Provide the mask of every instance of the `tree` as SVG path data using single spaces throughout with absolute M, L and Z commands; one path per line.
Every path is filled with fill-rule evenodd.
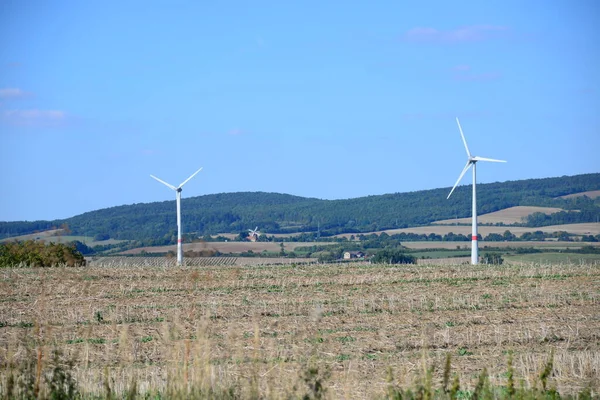
M 413 256 L 405 254 L 402 250 L 396 249 L 386 249 L 379 251 L 373 256 L 372 261 L 376 263 L 395 264 L 414 264 L 416 260 Z
M 282 241 L 280 244 L 280 250 L 279 255 L 281 256 L 285 256 L 286 254 L 284 244 Z
M 104 233 L 99 233 L 95 235 L 93 239 L 95 240 L 93 241 L 104 241 L 109 239 L 110 237 L 108 234 Z
M 70 243 L 75 247 L 77 251 L 84 255 L 94 254 L 92 253 L 96 252 L 91 248 L 85 244 L 80 241 L 76 240 Z
M 503 237 L 505 241 L 512 241 L 516 240 L 516 236 L 508 230 L 506 230 L 503 235 Z
M 495 233 L 491 233 L 485 237 L 485 241 L 501 241 L 505 240 L 503 235 L 502 235 Z

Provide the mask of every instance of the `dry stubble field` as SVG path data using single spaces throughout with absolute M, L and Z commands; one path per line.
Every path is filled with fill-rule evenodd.
M 565 395 L 589 385 L 598 393 L 600 368 L 600 265 L 459 266 L 325 265 L 293 266 L 231 266 L 191 268 L 106 267 L 31 269 L 4 269 L 0 271 L 0 382 L 5 383 L 9 367 L 34 359 L 42 374 L 49 368 L 50 353 L 57 348 L 74 361 L 73 374 L 81 389 L 89 393 L 103 393 L 107 382 L 113 392 L 124 392 L 134 377 L 141 392 L 187 383 L 207 388 L 233 387 L 245 399 L 257 391 L 269 398 L 280 398 L 304 391 L 301 376 L 312 366 L 318 367 L 317 378 L 323 377 L 329 398 L 375 398 L 385 395 L 388 366 L 392 368 L 396 385 L 414 386 L 415 377 L 432 364 L 436 366 L 434 376 L 437 388 L 446 354 L 452 354 L 452 371 L 460 376 L 462 388 L 473 387 L 482 368 L 487 367 L 492 383 L 506 384 L 507 354 L 512 351 L 516 378 L 532 385 L 545 363 L 554 353 L 554 372 L 549 382 Z

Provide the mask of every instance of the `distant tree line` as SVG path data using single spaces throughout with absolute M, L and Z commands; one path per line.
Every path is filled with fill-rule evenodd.
M 425 225 L 437 220 L 455 218 L 469 217 L 471 212 L 471 194 L 469 186 L 459 186 L 450 200 L 446 199 L 449 188 L 372 196 L 343 200 L 325 200 L 273 193 L 249 192 L 214 194 L 182 199 L 183 230 L 193 237 L 226 233 L 240 233 L 257 225 L 262 233 L 306 233 L 320 239 L 342 233 L 360 233 Z M 162 245 L 176 243 L 175 200 L 153 203 L 118 206 L 89 212 L 63 220 L 0 222 L 0 238 L 31 233 L 67 224 L 74 234 L 94 237 L 141 241 L 150 245 Z M 562 208 L 568 211 L 548 215 L 534 215 L 524 223 L 528 226 L 544 226 L 557 223 L 576 222 L 595 222 L 600 220 L 600 199 L 593 200 L 585 198 L 563 199 L 558 196 L 600 189 L 600 173 L 565 177 L 523 180 L 479 185 L 478 197 L 479 213 L 483 214 L 514 206 L 549 206 Z

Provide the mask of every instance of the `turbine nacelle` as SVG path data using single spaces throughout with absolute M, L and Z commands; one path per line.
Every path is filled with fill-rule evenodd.
M 173 190 L 177 192 L 181 192 L 182 191 L 182 187 L 190 180 L 204 168 L 202 167 L 201 167 L 177 187 L 174 186 L 152 175 L 150 175 L 152 178 L 163 184 Z
M 476 164 L 478 161 L 497 162 L 506 162 L 505 160 L 501 160 L 482 157 L 476 156 L 472 156 L 470 152 L 458 118 L 456 118 L 457 125 L 458 125 L 461 136 L 468 158 L 467 162 L 452 189 L 447 197 L 448 200 L 455 189 L 460 182 L 467 171 L 471 166 Z

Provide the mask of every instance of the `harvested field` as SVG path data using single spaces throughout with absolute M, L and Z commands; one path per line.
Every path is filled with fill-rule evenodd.
M 584 196 L 586 196 L 592 199 L 594 199 L 600 197 L 600 190 L 595 190 L 593 191 L 589 191 L 571 194 L 569 195 L 561 196 L 561 198 L 574 198 Z
M 577 224 L 566 224 L 532 228 L 509 226 L 478 226 L 478 232 L 484 237 L 491 233 L 503 234 L 507 230 L 518 236 L 526 232 L 532 232 L 539 231 L 552 233 L 562 231 L 578 235 L 595 235 L 600 234 L 600 223 L 581 223 Z M 450 233 L 469 235 L 471 234 L 471 225 L 433 225 L 427 226 L 399 229 L 393 229 L 375 232 L 365 233 L 366 234 L 374 233 L 378 234 L 385 232 L 390 235 L 404 232 L 408 233 L 427 234 L 432 233 L 442 235 Z M 340 234 L 335 237 L 349 237 L 356 234 Z
M 546 214 L 550 214 L 562 211 L 564 210 L 560 208 L 524 206 L 516 206 L 486 214 L 479 215 L 477 219 L 479 223 L 488 224 L 492 224 L 501 223 L 507 225 L 519 223 L 522 223 L 527 216 L 537 212 Z M 467 218 L 440 220 L 431 223 L 434 224 L 447 225 L 452 224 L 471 224 L 471 217 Z
M 501 242 L 479 241 L 479 247 L 482 251 L 485 247 L 508 248 L 531 248 L 529 247 L 545 249 L 577 249 L 586 246 L 600 247 L 600 242 L 570 242 L 548 241 L 521 241 Z M 471 245 L 471 241 L 417 241 L 413 242 L 407 241 L 402 243 L 402 245 L 410 249 L 455 249 L 459 248 L 470 249 Z
M 486 366 L 492 383 L 506 385 L 507 354 L 512 351 L 516 382 L 534 385 L 545 362 L 554 354 L 553 369 L 548 384 L 556 387 L 563 397 L 590 385 L 596 395 L 600 389 L 600 265 L 538 264 L 490 266 L 438 265 L 395 266 L 352 263 L 343 265 L 262 266 L 144 267 L 137 266 L 0 270 L 0 382 L 7 382 L 8 360 L 15 370 L 44 374 L 52 368 L 51 351 L 57 349 L 74 362 L 72 374 L 81 390 L 104 398 L 108 388 L 121 399 L 134 380 L 140 393 L 192 386 L 215 391 L 231 390 L 242 398 L 277 398 L 302 397 L 308 381 L 318 380 L 325 386 L 327 398 L 382 398 L 388 386 L 388 368 L 392 369 L 395 384 L 410 388 L 430 365 L 436 366 L 432 379 L 439 388 L 446 354 L 452 355 L 452 374 L 458 374 L 462 389 L 473 388 L 482 369 Z
M 264 251 L 271 252 L 279 252 L 281 249 L 281 242 L 254 242 L 246 241 L 244 242 L 209 242 L 187 243 L 183 244 L 183 251 L 196 251 L 211 250 L 218 251 L 224 254 L 233 253 L 239 253 L 251 251 L 258 254 Z M 169 251 L 176 251 L 176 245 L 170 245 L 168 246 L 142 247 L 125 251 L 119 254 L 139 254 L 143 251 L 150 253 L 165 253 Z M 285 252 L 293 251 L 298 247 L 320 245 L 331 245 L 336 243 L 326 242 L 283 242 Z

